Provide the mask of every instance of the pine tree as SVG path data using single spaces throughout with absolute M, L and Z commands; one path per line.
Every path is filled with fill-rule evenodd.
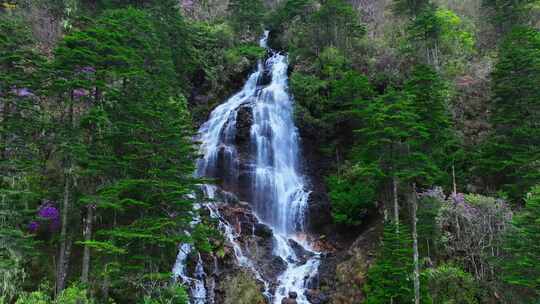
M 416 154 L 420 159 L 420 163 L 416 163 L 419 167 L 420 171 L 415 174 L 419 177 L 415 182 L 429 184 L 433 181 L 437 181 L 440 184 L 447 184 L 449 181 L 448 175 L 452 164 L 452 160 L 456 158 L 459 151 L 459 146 L 452 127 L 451 117 L 448 105 L 448 95 L 447 86 L 438 73 L 431 67 L 427 65 L 418 65 L 414 67 L 409 78 L 404 85 L 404 91 L 412 97 L 412 110 L 418 117 L 417 124 L 422 126 L 425 131 L 425 136 L 421 137 L 415 145 L 416 149 L 410 149 L 411 152 Z M 422 163 L 422 159 L 426 162 Z
M 517 301 L 521 298 L 522 303 L 534 303 L 540 299 L 540 266 L 538 262 L 540 259 L 540 225 L 538 225 L 540 218 L 540 186 L 535 186 L 527 196 L 526 201 L 525 208 L 515 216 L 512 223 L 512 227 L 509 231 L 506 239 L 505 252 L 507 254 L 502 262 L 503 271 L 502 276 L 503 280 L 510 285 L 518 288 L 515 295 L 518 297 L 512 300 Z
M 11 302 L 21 291 L 21 285 L 27 275 L 27 265 L 33 255 L 35 242 L 28 228 L 32 229 L 36 226 L 27 227 L 30 222 L 28 215 L 39 203 L 39 172 L 43 163 L 39 148 L 43 148 L 37 134 L 45 131 L 43 117 L 37 94 L 39 75 L 44 61 L 35 50 L 35 43 L 22 20 L 3 16 L 0 20 L 0 181 L 0 302 Z
M 397 224 L 388 221 L 385 225 L 381 249 L 374 264 L 370 268 L 368 272 L 368 280 L 365 286 L 366 300 L 366 304 L 395 303 L 411 303 L 414 298 L 411 274 L 413 270 L 412 259 L 412 251 L 410 234 L 406 226 L 400 225 L 396 227 Z
M 503 35 L 511 31 L 513 27 L 527 25 L 528 20 L 528 16 L 534 4 L 537 3 L 537 0 L 483 0 L 482 3 L 483 7 L 488 9 L 487 14 L 490 17 L 491 21 L 495 26 L 499 34 Z
M 540 119 L 540 92 L 537 87 L 540 82 L 540 33 L 534 29 L 518 28 L 510 33 L 501 46 L 499 60 L 494 70 L 492 84 L 491 122 L 493 126 L 493 131 L 484 144 L 481 151 L 478 168 L 492 186 L 499 187 L 508 193 L 513 200 L 520 200 L 527 189 L 540 182 L 540 129 L 537 124 Z

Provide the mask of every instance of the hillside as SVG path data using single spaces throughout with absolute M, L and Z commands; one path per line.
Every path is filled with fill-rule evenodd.
M 53 0 L 0 0 L 0 304 L 88 303 L 255 304 L 537 303 L 540 299 L 540 39 L 540 0 Z

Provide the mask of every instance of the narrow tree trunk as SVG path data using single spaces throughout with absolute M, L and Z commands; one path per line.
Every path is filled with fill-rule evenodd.
M 72 162 L 71 155 L 68 154 L 63 157 L 65 157 L 64 168 L 64 187 L 63 202 L 61 214 L 61 226 L 59 250 L 59 254 L 56 277 L 56 286 L 55 292 L 57 297 L 65 287 L 67 275 L 69 252 L 71 248 L 68 248 L 67 239 L 67 231 L 69 208 L 70 210 L 72 179 Z M 74 100 L 73 91 L 72 91 L 69 105 L 68 118 L 66 126 L 69 130 L 68 142 L 72 135 L 74 120 L 74 107 L 73 102 Z
M 66 172 L 65 175 L 64 190 L 62 211 L 61 216 L 61 227 L 60 238 L 59 257 L 57 266 L 56 281 L 56 295 L 60 294 L 60 293 L 65 287 L 65 282 L 67 274 L 67 224 L 68 214 L 70 206 L 71 194 L 71 179 L 70 172 Z
M 82 266 L 81 281 L 84 285 L 88 283 L 89 270 L 90 264 L 90 248 L 87 244 L 84 247 L 82 262 Z M 93 215 L 93 211 L 95 206 L 92 204 L 87 205 L 87 215 L 85 221 L 85 226 L 83 234 L 84 236 L 85 242 L 91 241 L 92 235 Z
M 457 186 L 455 172 L 455 167 L 453 163 L 452 167 L 452 171 L 453 187 L 453 194 L 456 195 L 457 193 Z
M 412 218 L 412 228 L 413 248 L 413 252 L 414 274 L 413 276 L 414 280 L 414 284 L 415 304 L 420 304 L 420 292 L 419 269 L 419 256 L 418 247 L 417 224 L 417 209 L 418 205 L 417 200 L 416 185 L 414 182 L 412 186 L 413 190 L 412 197 L 411 203 L 412 202 L 411 214 Z
M 399 214 L 398 195 L 398 180 L 396 176 L 393 176 L 392 182 L 393 186 L 393 198 L 394 216 L 394 220 L 396 227 L 398 226 L 399 222 Z

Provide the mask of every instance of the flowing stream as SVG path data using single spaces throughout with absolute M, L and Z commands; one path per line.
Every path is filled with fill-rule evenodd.
M 309 280 L 316 276 L 320 258 L 317 252 L 312 251 L 306 239 L 305 224 L 309 193 L 303 177 L 300 173 L 299 135 L 293 120 L 293 101 L 288 91 L 288 59 L 286 55 L 272 50 L 267 46 L 268 34 L 266 31 L 260 42 L 261 47 L 266 48 L 269 55 L 267 60 L 259 62 L 256 71 L 250 75 L 241 91 L 213 110 L 208 121 L 200 127 L 198 139 L 201 144 L 201 156 L 197 166 L 197 175 L 205 177 L 218 178 L 227 190 L 233 192 L 247 189 L 251 205 L 258 219 L 272 229 L 274 238 L 273 254 L 280 257 L 286 264 L 286 269 L 276 279 L 276 286 L 272 295 L 267 279 L 262 277 L 254 262 L 244 255 L 233 228 L 221 215 L 213 203 L 207 203 L 211 216 L 218 219 L 221 229 L 232 246 L 238 264 L 251 270 L 257 279 L 264 284 L 266 297 L 274 304 L 278 304 L 291 292 L 296 292 L 298 304 L 309 304 L 305 294 Z M 191 287 L 192 303 L 208 303 L 204 298 L 207 292 L 201 284 L 205 275 L 201 265 L 193 276 L 186 275 L 185 262 L 192 247 L 181 243 L 174 274 Z M 246 107 L 251 111 L 252 119 L 249 137 L 248 152 L 241 152 L 236 140 L 237 134 L 237 122 L 239 110 Z M 216 186 L 202 186 L 208 199 L 215 199 Z M 247 180 L 240 177 L 241 173 L 247 167 L 249 172 Z M 299 256 L 299 246 L 301 251 L 309 254 Z

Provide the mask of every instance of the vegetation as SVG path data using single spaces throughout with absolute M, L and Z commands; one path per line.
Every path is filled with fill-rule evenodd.
M 320 163 L 307 164 L 316 168 L 329 198 L 332 218 L 324 233 L 361 233 L 374 223 L 385 223 L 381 241 L 365 282 L 360 282 L 367 303 L 537 303 L 540 298 L 539 268 L 540 164 L 540 36 L 538 21 L 540 3 L 536 0 L 489 0 L 467 1 L 392 0 L 377 16 L 377 3 L 362 0 L 359 9 L 344 0 L 285 0 L 268 7 L 268 1 L 230 0 L 221 13 L 199 19 L 185 17 L 177 1 L 104 0 L 100 1 L 57 0 L 53 1 L 0 1 L 0 303 L 188 303 L 186 288 L 172 281 L 170 271 L 180 242 L 192 244 L 199 252 L 226 254 L 221 237 L 215 232 L 215 223 L 194 207 L 201 199 L 194 174 L 197 148 L 192 134 L 216 104 L 237 89 L 254 63 L 268 55 L 257 43 L 263 29 L 270 29 L 270 46 L 290 56 L 290 89 L 294 97 L 295 119 L 305 145 Z M 242 273 L 224 283 L 233 286 L 224 291 L 229 301 L 263 303 L 257 283 Z M 41 18 L 51 22 L 53 29 L 44 37 Z M 205 9 L 218 4 L 204 0 Z M 193 3 L 183 0 L 184 10 Z

